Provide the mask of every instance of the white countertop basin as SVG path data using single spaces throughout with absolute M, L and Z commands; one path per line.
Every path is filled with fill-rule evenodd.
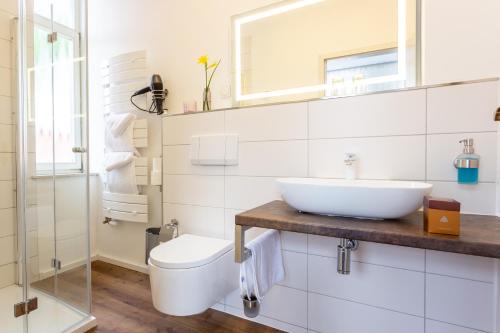
M 277 180 L 283 199 L 291 206 L 300 211 L 315 214 L 376 219 L 397 219 L 413 213 L 422 207 L 424 196 L 430 194 L 433 185 L 421 182 L 400 181 L 352 180 L 343 180 L 312 178 L 284 178 Z

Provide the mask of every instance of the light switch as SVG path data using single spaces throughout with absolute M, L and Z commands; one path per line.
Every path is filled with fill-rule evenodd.
M 238 135 L 236 134 L 227 134 L 225 138 L 226 143 L 225 144 L 225 165 L 237 165 L 238 163 Z
M 199 145 L 199 161 L 200 165 L 224 165 L 225 161 L 225 135 L 221 134 L 222 135 L 206 135 L 200 136 Z
M 200 136 L 192 136 L 191 138 L 189 155 L 190 157 L 191 164 L 196 165 L 200 165 L 199 156 Z

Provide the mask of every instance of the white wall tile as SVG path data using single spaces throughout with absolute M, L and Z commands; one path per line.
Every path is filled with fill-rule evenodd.
M 437 135 L 428 135 L 427 140 L 427 179 L 441 181 L 457 181 L 457 171 L 453 163 L 456 157 L 463 152 L 463 145 L 459 141 L 466 138 L 474 138 L 474 143 L 475 153 L 480 155 L 479 182 L 496 182 L 497 152 L 497 136 L 496 132 L 490 132 L 486 133 L 482 133 L 445 134 Z
M 0 8 L 3 10 L 13 15 L 16 15 L 17 13 L 18 2 L 14 0 L 5 0 L 1 2 Z
M 345 168 L 344 161 L 346 153 L 354 153 L 357 157 L 357 177 L 361 179 L 425 180 L 425 136 L 404 136 L 400 137 L 382 137 L 343 139 L 310 140 L 310 167 L 309 176 L 314 177 L 345 178 Z
M 0 40 L 0 67 L 11 68 L 12 68 L 11 59 L 11 42 L 7 40 L 1 39 Z
M 464 213 L 490 215 L 494 215 L 496 211 L 496 184 L 492 183 L 480 183 L 476 185 L 463 185 L 453 182 L 440 182 L 432 181 L 433 187 L 432 196 L 453 198 L 461 203 L 461 211 Z
M 359 248 L 355 251 L 351 252 L 351 257 L 353 261 L 373 264 L 424 272 L 425 266 L 425 250 L 414 248 L 368 242 L 360 241 Z M 308 235 L 308 253 L 314 255 L 337 258 L 337 247 L 340 239 L 329 237 L 313 235 Z
M 14 182 L 12 181 L 0 181 L 0 209 L 9 208 L 15 207 L 14 206 Z
M 426 272 L 467 279 L 482 281 L 491 283 L 494 281 L 495 273 L 495 264 L 494 259 L 490 258 L 466 255 L 461 254 L 427 250 L 426 253 Z
M 309 291 L 316 293 L 348 300 L 414 315 L 424 316 L 424 273 L 355 262 L 351 262 L 351 274 L 347 276 L 336 273 L 337 259 L 310 255 L 309 260 Z
M 15 179 L 15 165 L 14 158 L 15 158 L 14 154 L 10 153 L 0 153 L 0 180 L 11 180 Z
M 33 257 L 38 256 L 38 232 L 35 230 L 31 230 L 33 231 L 29 231 L 28 236 L 28 255 L 30 258 Z
M 15 252 L 14 254 L 15 247 L 14 236 L 6 236 L 0 238 L 0 266 L 8 264 L 14 262 L 15 258 Z
M 6 68 L 0 68 L 0 95 L 3 96 L 12 96 L 11 75 L 11 70 Z
M 173 175 L 187 175 L 191 174 L 196 175 L 224 175 L 224 166 L 208 166 L 192 165 L 190 158 L 190 145 L 177 145 L 175 146 L 163 146 L 163 173 Z
M 276 285 L 265 295 L 265 299 L 261 305 L 261 310 L 260 315 L 285 322 L 296 326 L 307 327 L 307 294 L 306 292 L 278 285 Z M 226 304 L 232 307 L 238 308 L 242 308 L 242 303 L 238 289 L 226 297 Z
M 359 242 L 359 248 L 355 251 L 351 252 L 351 260 L 365 263 L 385 266 L 405 269 L 423 272 L 425 267 L 425 250 L 408 247 L 368 242 Z M 337 245 L 340 243 L 338 238 L 313 235 L 308 235 L 308 253 L 314 255 L 335 258 L 337 257 Z
M 35 282 L 40 280 L 39 267 L 39 260 L 38 256 L 34 256 L 29 259 L 28 270 L 30 271 L 28 272 L 29 276 L 30 282 Z
M 425 324 L 426 328 L 425 332 L 428 333 L 485 333 L 482 331 L 480 331 L 462 327 L 433 320 L 426 320 Z
M 11 285 L 15 283 L 15 269 L 16 265 L 12 263 L 11 264 L 0 266 L 0 288 L 2 288 Z
M 307 141 L 302 140 L 296 141 L 283 141 L 261 142 L 241 142 L 239 145 L 239 164 L 236 166 L 230 166 L 226 167 L 226 175 L 259 176 L 290 177 L 305 177 L 307 174 Z
M 303 253 L 294 252 L 288 251 L 283 251 L 283 260 L 285 272 L 285 278 L 279 285 L 307 291 L 307 273 L 308 271 L 307 254 Z
M 10 97 L 0 96 L 0 123 L 5 124 L 12 124 L 13 122 L 13 118 L 12 111 L 13 113 L 12 98 Z
M 352 260 L 360 262 L 393 267 L 423 272 L 425 265 L 425 250 L 415 248 L 367 242 L 359 242 L 359 247 L 357 251 L 352 252 Z
M 425 128 L 426 94 L 425 90 L 408 91 L 343 98 L 309 102 L 309 132 L 310 138 L 332 138 L 393 135 L 425 134 Z
M 1 38 L 5 40 L 10 40 L 11 34 L 11 20 L 15 14 L 9 14 L 0 10 L 0 38 Z
M 164 223 L 169 223 L 173 219 L 177 219 L 179 223 L 179 233 L 182 234 L 188 233 L 203 236 L 219 238 L 224 239 L 224 208 L 218 208 L 184 205 L 172 204 L 164 203 Z
M 468 132 L 496 131 L 496 125 L 492 118 L 498 105 L 497 95 L 498 91 L 498 82 L 489 82 L 448 86 L 428 89 L 427 107 L 428 109 L 427 124 L 428 133 L 445 133 Z
M 164 202 L 215 207 L 224 207 L 224 178 L 220 176 L 179 175 L 164 175 Z
M 14 147 L 13 126 L 11 125 L 0 124 L 0 152 L 14 152 Z
M 304 328 L 296 326 L 277 320 L 260 315 L 255 318 L 249 318 L 245 316 L 242 309 L 236 308 L 230 306 L 226 306 L 226 312 L 232 315 L 240 317 L 246 320 L 250 320 L 261 324 L 281 330 L 285 332 L 294 333 L 307 333 L 307 330 Z
M 0 237 L 15 235 L 15 213 L 13 208 L 10 208 L 6 209 L 0 209 Z
M 296 252 L 307 253 L 307 234 L 298 233 L 292 232 L 281 231 L 280 234 L 282 246 L 282 249 Z
M 493 326 L 493 285 L 489 283 L 480 282 L 436 275 L 431 274 L 427 274 L 426 279 L 426 317 L 432 319 L 475 329 L 492 332 Z
M 307 139 L 307 103 L 292 103 L 279 105 L 237 109 L 226 112 L 226 132 L 238 134 L 240 141 L 258 141 L 281 140 Z
M 163 120 L 163 144 L 166 145 L 189 144 L 190 142 L 191 136 L 195 135 L 210 134 L 220 134 L 224 133 L 224 112 L 218 111 L 217 112 L 203 113 L 187 115 L 164 117 Z
M 274 200 L 280 200 L 281 196 L 275 178 L 267 177 L 250 177 L 228 176 L 225 180 L 225 207 L 233 209 L 251 209 Z
M 336 333 L 340 332 L 345 333 L 375 332 L 392 333 L 424 333 L 424 319 L 418 317 L 373 307 L 357 303 L 346 301 L 312 293 L 310 293 L 308 302 L 309 324 L 309 328 L 315 331 L 325 333 Z

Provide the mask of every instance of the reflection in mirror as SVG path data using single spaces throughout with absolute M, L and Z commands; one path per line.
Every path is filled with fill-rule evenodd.
M 236 106 L 340 96 L 354 95 L 415 86 L 418 81 L 418 54 L 417 11 L 418 0 L 291 0 L 233 17 L 233 53 L 235 102 Z

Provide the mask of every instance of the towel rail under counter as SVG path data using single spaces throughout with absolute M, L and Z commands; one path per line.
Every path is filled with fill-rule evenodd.
M 238 263 L 243 263 L 250 256 L 250 252 L 249 251 L 245 246 L 245 231 L 246 231 L 252 227 L 243 226 L 239 225 L 235 225 L 235 262 Z

